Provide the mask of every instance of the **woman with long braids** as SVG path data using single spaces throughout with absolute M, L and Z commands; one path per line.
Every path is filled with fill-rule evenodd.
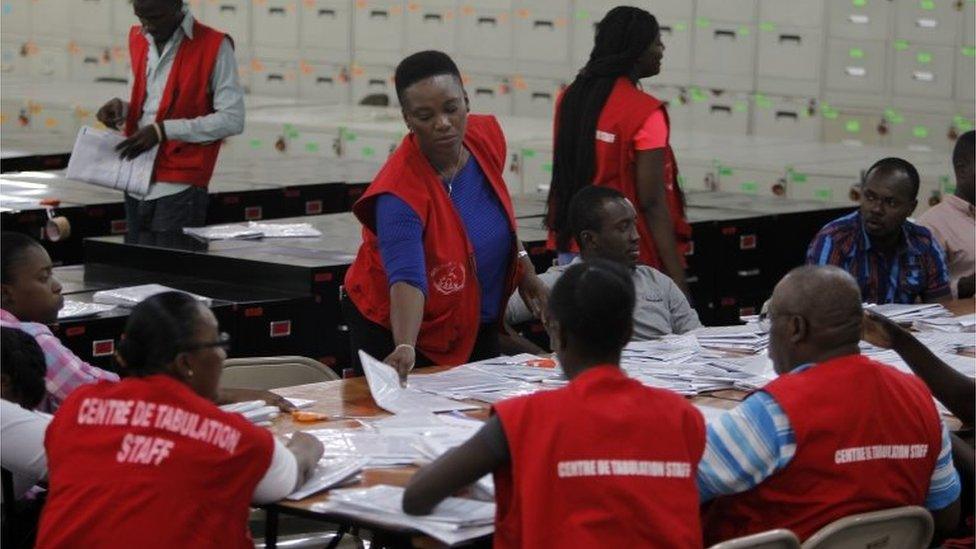
M 687 293 L 683 257 L 689 248 L 691 229 L 684 215 L 684 198 L 677 184 L 677 167 L 669 141 L 669 123 L 664 103 L 636 87 L 639 79 L 659 74 L 664 50 L 655 16 L 640 8 L 620 6 L 612 10 L 598 23 L 594 47 L 587 63 L 561 97 L 556 110 L 553 169 L 548 201 L 546 224 L 550 231 L 550 245 L 560 253 L 560 263 L 566 263 L 577 250 L 568 221 L 568 206 L 575 192 L 587 185 L 608 186 L 623 193 L 639 209 L 640 261 L 665 272 Z

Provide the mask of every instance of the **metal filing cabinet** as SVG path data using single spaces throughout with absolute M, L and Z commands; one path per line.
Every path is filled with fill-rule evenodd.
M 337 56 L 344 59 L 348 57 L 351 45 L 351 6 L 349 2 L 341 0 L 303 0 L 300 4 L 300 34 L 302 47 L 306 55 L 318 59 L 326 59 Z
M 459 9 L 458 34 L 458 53 L 466 57 L 506 60 L 512 57 L 512 46 L 514 37 L 512 16 L 510 7 L 494 6 L 487 4 L 479 4 L 462 0 Z
M 822 121 L 817 100 L 812 98 L 775 96 L 756 93 L 753 97 L 752 117 L 753 123 L 752 127 L 754 135 L 765 137 L 778 137 L 802 139 L 809 141 L 819 141 L 822 130 Z
M 822 28 L 824 17 L 824 0 L 759 0 L 759 18 L 760 24 L 771 23 L 777 26 L 796 27 Z
M 298 96 L 298 67 L 296 62 L 270 59 L 257 59 L 252 61 L 253 70 L 251 84 L 251 88 L 254 94 L 278 97 L 288 97 L 293 98 Z
M 692 98 L 691 108 L 692 124 L 693 130 L 697 132 L 742 135 L 747 133 L 750 115 L 749 110 L 749 95 L 744 93 L 728 93 L 716 94 L 694 88 L 691 92 Z
M 856 145 L 881 145 L 883 136 L 879 131 L 883 121 L 882 113 L 870 110 L 852 109 L 837 109 L 825 105 L 822 109 L 824 120 L 824 141 L 828 143 L 846 143 Z
M 68 10 L 70 14 L 70 37 L 75 40 L 103 41 L 113 34 L 112 20 L 112 15 L 114 8 L 114 0 L 68 0 Z M 60 9 L 65 10 L 64 4 L 61 4 Z
M 950 46 L 955 46 L 960 27 L 960 12 L 956 10 L 957 0 L 907 0 L 895 4 L 895 38 L 926 44 Z
M 260 2 L 254 2 L 251 7 L 253 22 L 253 44 L 255 48 L 284 48 L 294 50 L 299 47 L 299 17 L 301 13 L 299 9 L 297 0 L 264 0 Z
M 555 109 L 555 100 L 565 84 L 563 81 L 542 79 L 526 78 L 517 75 L 513 78 L 514 96 L 514 114 L 518 116 L 541 117 L 552 117 Z
M 888 37 L 889 25 L 893 3 L 889 0 L 859 0 L 852 2 L 840 0 L 832 0 L 827 3 L 828 9 L 828 34 L 833 37 L 861 40 L 884 40 Z
M 757 66 L 757 89 L 767 93 L 806 94 L 819 89 L 819 81 L 821 70 L 822 35 L 819 28 L 789 27 L 763 21 L 759 27 Z
M 448 0 L 434 0 L 422 2 L 409 2 L 406 11 L 406 30 L 405 53 L 409 54 L 414 52 L 435 49 L 452 55 L 455 50 L 455 39 L 457 24 L 457 13 L 455 2 Z
M 699 16 L 696 21 L 694 52 L 694 70 L 692 76 L 695 84 L 715 88 L 745 91 L 751 91 L 755 67 L 755 57 L 756 31 L 755 24 L 713 21 Z
M 614 7 L 615 2 L 608 0 L 577 0 L 571 19 L 572 23 L 572 52 L 571 63 L 574 68 L 581 68 L 587 61 L 595 41 L 596 26 L 608 11 Z
M 954 54 L 953 48 L 945 46 L 932 46 L 898 41 L 895 45 L 894 60 L 894 83 L 893 87 L 895 95 L 906 97 L 921 97 L 937 99 L 948 99 L 952 97 Z
M 828 41 L 826 65 L 826 88 L 831 91 L 870 94 L 882 94 L 885 89 L 885 61 L 887 50 L 883 41 L 852 41 L 832 38 Z
M 366 97 L 379 94 L 388 97 L 390 105 L 397 105 L 397 99 L 393 80 L 394 66 L 372 65 L 362 65 L 354 62 L 350 67 L 352 103 L 357 106 Z
M 206 0 L 203 9 L 202 22 L 227 34 L 233 39 L 236 49 L 242 51 L 251 43 L 251 2 L 247 0 Z
M 513 108 L 513 97 L 511 79 L 505 76 L 470 74 L 464 73 L 463 77 L 464 85 L 469 97 L 472 112 L 479 113 L 489 113 L 495 115 L 511 115 Z
M 319 104 L 331 105 L 348 103 L 350 90 L 349 70 L 343 65 L 328 64 L 304 61 L 300 61 L 298 68 L 299 98 Z
M 669 16 L 662 16 L 658 21 L 661 34 L 661 40 L 665 47 L 661 73 L 654 77 L 654 81 L 661 84 L 682 85 L 688 85 L 691 81 L 693 34 L 693 21 L 689 18 L 685 19 L 673 18 Z
M 757 0 L 698 0 L 696 4 L 696 17 L 720 21 L 744 23 L 752 23 L 755 17 L 757 6 Z
M 114 73 L 114 68 L 112 56 L 112 47 L 108 45 L 94 45 L 78 44 L 73 42 L 69 46 L 69 52 L 71 63 L 71 76 L 74 81 L 93 82 L 98 79 L 112 77 Z
M 385 53 L 398 58 L 403 47 L 404 22 L 403 7 L 400 2 L 394 1 L 372 0 L 358 0 L 353 11 L 353 29 L 354 51 L 358 57 L 364 51 Z
M 564 65 L 568 64 L 569 34 L 568 4 L 564 1 L 553 1 L 551 6 L 540 8 L 529 6 L 516 6 L 514 12 L 515 58 L 520 61 L 533 61 Z

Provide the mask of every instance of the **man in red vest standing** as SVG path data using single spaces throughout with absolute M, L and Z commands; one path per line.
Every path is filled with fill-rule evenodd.
M 242 87 L 239 82 L 231 37 L 197 22 L 181 0 L 133 0 L 133 8 L 142 26 L 133 26 L 129 35 L 129 51 L 133 75 L 130 100 L 126 103 L 117 97 L 109 101 L 97 112 L 97 119 L 110 128 L 123 128 L 127 138 L 117 148 L 123 158 L 134 158 L 159 145 L 153 176 L 153 182 L 146 196 L 125 195 L 126 215 L 130 234 L 178 231 L 187 226 L 199 226 L 205 223 L 208 196 L 207 187 L 215 165 L 222 139 L 243 132 L 245 112 Z
M 841 268 L 807 266 L 795 269 L 774 288 L 766 319 L 770 338 L 769 355 L 779 377 L 708 426 L 706 449 L 698 470 L 698 487 L 703 501 L 712 500 L 706 509 L 703 524 L 706 544 L 774 528 L 788 528 L 804 540 L 830 522 L 849 515 L 909 505 L 923 505 L 934 515 L 937 537 L 949 533 L 958 522 L 960 485 L 951 457 L 951 442 L 929 391 L 920 379 L 858 354 L 862 328 L 861 296 L 856 281 Z

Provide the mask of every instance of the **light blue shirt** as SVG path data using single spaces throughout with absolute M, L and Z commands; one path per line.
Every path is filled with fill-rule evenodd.
M 702 502 L 723 495 L 728 495 L 747 491 L 789 464 L 796 452 L 795 434 L 785 413 L 772 396 L 760 390 L 749 397 L 738 406 L 708 424 L 705 450 L 698 469 L 697 482 Z M 947 427 L 943 421 L 941 447 L 924 506 L 931 510 L 943 509 L 960 497 L 961 485 L 951 457 L 951 444 Z M 796 373 L 814 366 L 804 365 L 792 371 Z
M 213 99 L 213 113 L 191 119 L 167 119 L 162 122 L 167 139 L 195 143 L 215 141 L 243 132 L 245 119 L 244 91 L 239 81 L 232 41 L 226 37 L 219 50 L 209 84 Z M 164 46 L 162 52 L 158 50 L 152 37 L 143 31 L 149 43 L 146 68 L 146 93 L 142 115 L 138 122 L 139 128 L 154 124 L 176 54 L 183 39 L 193 39 L 194 18 L 185 5 L 183 21 Z M 190 186 L 182 183 L 156 182 L 150 186 L 149 193 L 143 200 L 153 200 L 183 191 Z

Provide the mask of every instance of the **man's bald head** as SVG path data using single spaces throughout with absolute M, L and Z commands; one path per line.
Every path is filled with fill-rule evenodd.
M 831 266 L 803 266 L 793 270 L 777 284 L 770 302 L 769 313 L 772 320 L 770 339 L 770 355 L 778 372 L 785 372 L 804 363 L 821 361 L 827 357 L 848 354 L 852 347 L 856 349 L 861 336 L 862 318 L 861 295 L 856 281 L 844 270 Z

